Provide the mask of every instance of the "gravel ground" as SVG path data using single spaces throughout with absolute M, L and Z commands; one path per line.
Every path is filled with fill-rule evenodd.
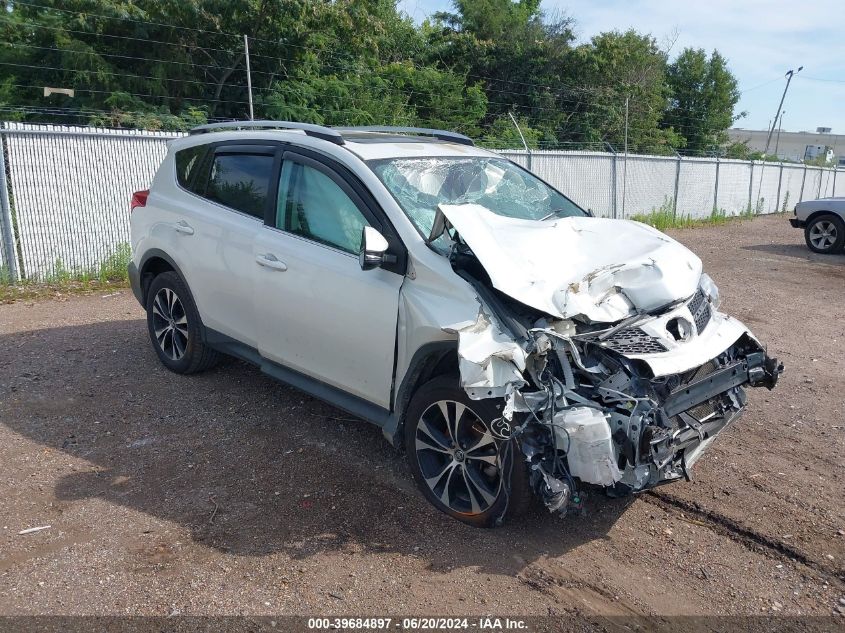
M 815 256 L 805 249 L 802 237 L 782 216 L 676 232 L 675 236 L 699 254 L 723 293 L 723 309 L 745 321 L 787 367 L 776 391 L 751 390 L 748 411 L 697 464 L 693 482 L 676 483 L 625 501 L 590 497 L 584 516 L 557 519 L 539 510 L 498 530 L 480 531 L 460 524 L 433 510 L 415 490 L 403 461 L 372 427 L 232 360 L 205 374 L 182 378 L 161 368 L 149 344 L 141 310 L 129 292 L 0 305 L 0 614 L 168 615 L 173 614 L 453 614 L 621 616 L 732 614 L 835 615 L 845 611 L 845 511 L 842 488 L 845 440 L 845 256 Z M 20 536 L 19 531 L 46 524 L 51 528 Z

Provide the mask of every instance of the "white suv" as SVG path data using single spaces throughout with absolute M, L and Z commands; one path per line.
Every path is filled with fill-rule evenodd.
M 405 448 L 415 481 L 432 504 L 457 519 L 479 526 L 495 526 L 537 497 L 554 513 L 579 505 L 583 490 L 595 486 L 617 496 L 688 476 L 699 455 L 745 406 L 744 385 L 774 387 L 782 368 L 740 322 L 718 312 L 719 293 L 694 254 L 662 233 L 637 222 L 596 218 L 531 173 L 456 133 L 414 128 L 333 128 L 285 122 L 253 122 L 202 126 L 172 145 L 149 190 L 133 195 L 131 221 L 133 259 L 129 267 L 133 291 L 147 312 L 151 342 L 163 365 L 177 373 L 192 373 L 211 367 L 222 352 L 257 364 L 264 372 L 380 426 L 393 445 Z

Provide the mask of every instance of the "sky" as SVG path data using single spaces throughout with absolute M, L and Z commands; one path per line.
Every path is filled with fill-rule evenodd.
M 716 49 L 726 57 L 743 93 L 734 113 L 747 112 L 734 126 L 749 129 L 769 129 L 786 82 L 784 75 L 788 69 L 805 68 L 793 78 L 783 109 L 783 131 L 813 131 L 818 127 L 831 127 L 834 133 L 845 134 L 845 0 L 704 0 L 543 0 L 542 9 L 547 13 L 563 13 L 574 18 L 577 43 L 589 41 L 592 36 L 605 31 L 634 29 L 652 35 L 662 47 L 677 36 L 669 55 L 673 58 L 685 47 Z M 418 23 L 436 11 L 451 10 L 451 0 L 400 0 L 398 5 Z

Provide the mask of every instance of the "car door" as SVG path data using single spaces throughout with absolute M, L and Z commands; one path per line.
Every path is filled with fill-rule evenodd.
M 283 157 L 276 207 L 255 240 L 256 288 L 255 301 L 260 352 L 263 357 L 386 409 L 390 407 L 399 293 L 403 278 L 402 272 L 378 268 L 366 271 L 361 269 L 358 258 L 362 229 L 366 224 L 384 232 L 386 222 L 355 188 L 341 168 L 296 152 L 286 152 Z
M 176 224 L 185 237 L 186 262 L 183 269 L 205 326 L 215 333 L 220 333 L 252 347 L 257 347 L 257 335 L 254 310 L 252 281 L 255 275 L 254 244 L 270 205 L 274 204 L 280 146 L 271 144 L 220 143 L 210 146 L 196 180 L 190 185 L 194 194 L 184 217 Z

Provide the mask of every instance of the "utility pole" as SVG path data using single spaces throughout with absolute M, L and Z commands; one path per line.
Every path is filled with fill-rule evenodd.
M 781 111 L 780 118 L 778 126 L 778 130 L 776 138 L 776 143 L 774 153 L 776 157 L 778 155 L 779 139 L 781 133 L 782 127 L 782 121 L 785 111 Z
M 254 120 L 253 100 L 251 76 L 250 59 L 248 41 L 248 36 L 244 33 L 244 44 L 246 68 L 248 88 L 249 110 L 249 116 L 250 120 Z
M 797 71 L 789 70 L 785 75 L 787 81 L 779 104 L 777 108 L 775 117 L 768 135 L 764 153 L 763 151 L 764 157 L 768 152 L 772 135 L 773 135 L 775 126 L 777 124 L 779 115 L 781 112 L 782 108 L 791 80 L 795 74 L 800 73 L 804 66 L 800 66 Z
M 627 170 L 628 148 L 628 132 L 629 110 L 629 97 L 626 97 L 625 104 L 625 120 L 624 143 L 624 152 L 625 156 L 623 170 L 623 181 L 622 214 L 622 218 L 625 218 L 626 189 L 627 181 Z

